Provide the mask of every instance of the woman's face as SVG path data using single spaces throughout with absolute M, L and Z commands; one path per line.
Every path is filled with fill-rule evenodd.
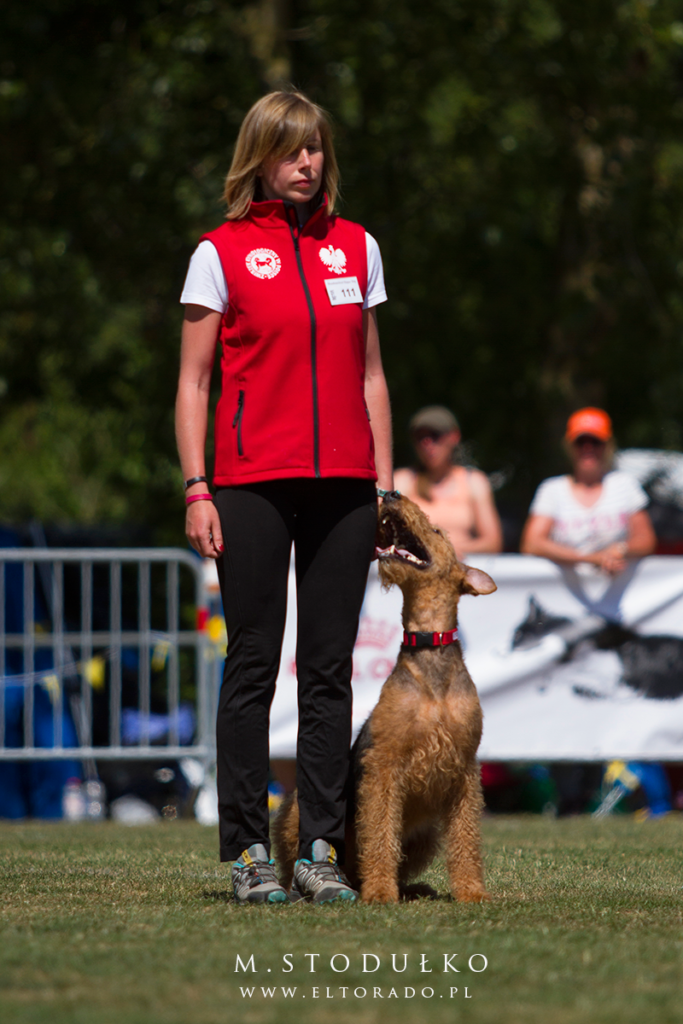
M 421 429 L 414 435 L 414 443 L 416 452 L 421 463 L 428 470 L 439 470 L 451 463 L 452 455 L 461 438 L 459 431 L 450 431 L 443 433 L 433 430 Z
M 594 475 L 605 470 L 605 464 L 606 446 L 605 442 L 591 435 L 581 435 L 571 443 L 572 460 L 575 469 Z
M 317 128 L 300 150 L 282 158 L 265 164 L 259 174 L 262 184 L 263 192 L 266 199 L 281 199 L 296 203 L 305 203 L 310 201 L 317 193 L 321 187 L 324 161 L 320 132 Z

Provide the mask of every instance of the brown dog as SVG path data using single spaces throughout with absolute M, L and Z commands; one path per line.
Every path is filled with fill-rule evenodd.
M 480 846 L 481 784 L 476 755 L 482 732 L 482 713 L 474 685 L 463 662 L 460 646 L 452 635 L 457 626 L 457 604 L 461 594 L 489 594 L 497 587 L 485 572 L 459 564 L 452 545 L 413 502 L 392 493 L 379 508 L 378 551 L 380 577 L 384 586 L 398 585 L 403 593 L 404 644 L 394 669 L 384 685 L 378 703 L 354 744 L 350 779 L 345 870 L 353 886 L 360 884 L 362 900 L 382 903 L 398 901 L 399 895 L 422 894 L 430 889 L 406 884 L 430 864 L 441 844 L 444 848 L 452 893 L 461 901 L 486 900 Z M 281 884 L 289 888 L 298 846 L 298 809 L 295 795 L 283 808 L 275 825 L 275 851 L 281 867 Z

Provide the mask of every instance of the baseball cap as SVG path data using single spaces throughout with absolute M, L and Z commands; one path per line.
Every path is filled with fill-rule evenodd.
M 414 435 L 421 430 L 432 430 L 443 434 L 459 430 L 458 422 L 452 412 L 443 406 L 435 405 L 422 408 L 412 416 L 409 422 L 409 432 Z
M 607 442 L 613 435 L 611 418 L 604 410 L 592 407 L 587 407 L 577 411 L 570 416 L 567 425 L 565 436 L 566 440 L 570 442 L 583 435 L 588 435 Z

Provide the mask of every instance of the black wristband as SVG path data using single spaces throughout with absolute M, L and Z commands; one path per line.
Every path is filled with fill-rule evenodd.
M 196 476 L 185 481 L 184 484 L 184 489 L 187 490 L 191 486 L 197 483 L 202 482 L 208 483 L 207 477 L 202 475 L 203 476 Z

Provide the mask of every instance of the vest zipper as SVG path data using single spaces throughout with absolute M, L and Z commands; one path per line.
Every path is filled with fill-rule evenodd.
M 242 420 L 245 390 L 239 390 L 237 410 L 232 423 L 233 428 L 237 427 L 237 446 L 238 454 L 240 457 L 244 455 L 242 440 Z
M 311 355 L 313 402 L 314 452 L 314 472 L 316 478 L 320 478 L 319 449 L 319 404 L 317 374 L 317 323 L 313 304 L 303 268 L 299 245 L 299 235 L 294 231 L 288 211 L 288 221 L 292 237 L 299 274 L 308 306 L 311 325 Z

